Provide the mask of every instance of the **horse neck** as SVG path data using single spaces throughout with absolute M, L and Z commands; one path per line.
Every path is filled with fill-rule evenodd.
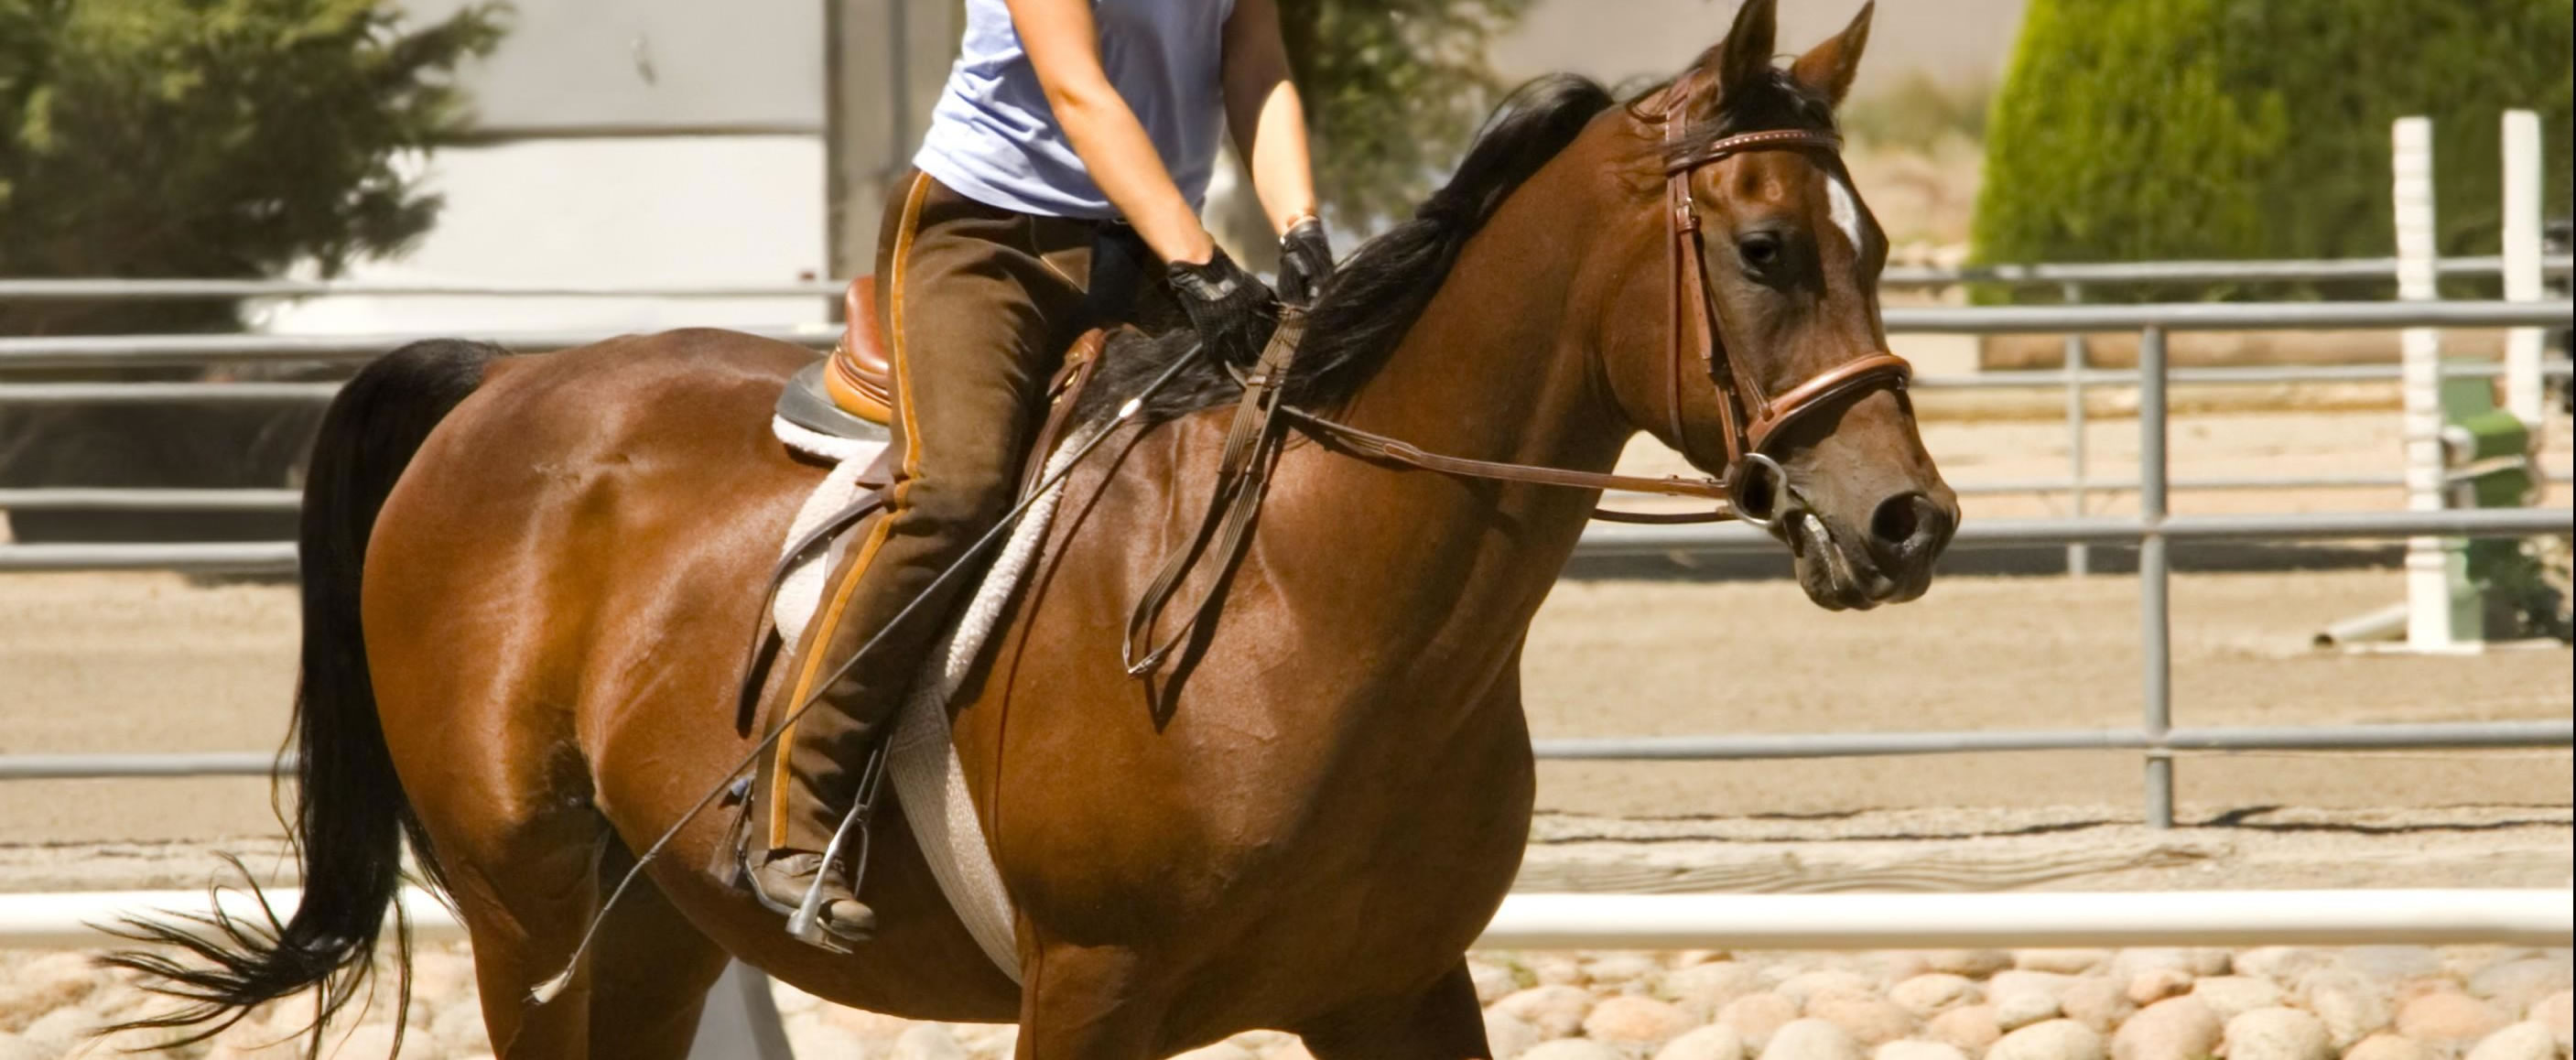
M 1475 459 L 1589 471 L 1609 471 L 1633 430 L 1616 414 L 1599 376 L 1596 346 L 1600 281 L 1587 258 L 1618 242 L 1599 238 L 1607 224 L 1625 232 L 1615 195 L 1578 145 L 1526 182 L 1469 242 L 1441 288 L 1385 364 L 1341 414 L 1351 425 L 1412 442 L 1430 451 Z M 1379 614 L 1386 644 L 1426 638 L 1448 645 L 1515 646 L 1582 533 L 1597 495 L 1587 490 L 1463 479 L 1430 472 L 1356 468 L 1347 457 L 1331 456 L 1315 467 L 1319 488 L 1293 502 L 1364 514 L 1371 525 L 1393 528 L 1368 555 L 1345 555 L 1336 562 L 1367 567 L 1392 590 Z
M 1627 228 L 1577 145 L 1518 189 L 1470 241 L 1421 316 L 1344 413 L 1353 426 L 1408 440 L 1433 452 L 1491 461 L 1591 471 L 1609 471 L 1632 430 L 1617 414 L 1599 372 L 1593 302 L 1598 287 L 1588 257 L 1613 240 L 1598 240 L 1605 224 Z M 1427 495 L 1455 497 L 1467 492 L 1529 502 L 1509 506 L 1530 511 L 1588 512 L 1592 502 L 1589 492 L 1555 487 L 1460 488 L 1458 480 L 1417 473 L 1411 477 Z

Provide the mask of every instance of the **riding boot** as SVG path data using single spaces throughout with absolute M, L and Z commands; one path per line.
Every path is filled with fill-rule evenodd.
M 890 695 L 866 696 L 856 682 L 832 681 L 819 702 L 782 739 L 781 756 L 770 772 L 770 842 L 751 869 L 751 881 L 771 907 L 796 910 L 821 878 L 817 925 L 832 937 L 851 942 L 866 942 L 875 932 L 875 913 L 857 897 L 854 882 L 861 868 L 861 849 L 846 840 L 837 851 L 833 841 L 860 799 L 861 767 L 870 745 L 884 738 L 894 704 Z M 820 658 L 837 667 L 860 645 L 818 644 Z M 842 748 L 858 748 L 845 759 Z

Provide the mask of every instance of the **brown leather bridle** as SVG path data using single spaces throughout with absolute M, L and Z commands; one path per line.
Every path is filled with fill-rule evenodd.
M 1837 154 L 1842 140 L 1832 131 L 1796 129 L 1768 130 L 1723 137 L 1685 154 L 1678 150 L 1687 129 L 1685 95 L 1674 89 L 1674 101 L 1662 117 L 1667 145 L 1675 152 L 1666 163 L 1669 299 L 1667 412 L 1671 437 L 1683 450 L 1689 447 L 1681 392 L 1690 335 L 1698 334 L 1701 369 L 1719 391 L 1719 414 L 1726 458 L 1720 478 L 1645 478 L 1468 459 L 1428 453 L 1410 443 L 1345 425 L 1293 407 L 1281 410 L 1320 435 L 1363 456 L 1459 476 L 1567 487 L 1613 489 L 1724 501 L 1712 512 L 1662 513 L 1596 512 L 1596 518 L 1632 522 L 1707 522 L 1737 519 L 1768 527 L 1780 513 L 1777 505 L 1788 489 L 1785 473 L 1766 450 L 1782 429 L 1835 400 L 1879 385 L 1902 390 L 1911 379 L 1911 364 L 1883 348 L 1824 371 L 1774 396 L 1744 361 L 1728 355 L 1717 329 L 1701 219 L 1693 183 L 1697 171 L 1739 154 L 1763 150 L 1816 150 Z M 1758 492 L 1761 502 L 1748 508 L 1748 495 Z
M 1662 122 L 1670 155 L 1666 162 L 1671 319 L 1668 334 L 1668 425 L 1676 444 L 1687 451 L 1689 438 L 1683 413 L 1682 384 L 1687 334 L 1697 331 L 1702 370 L 1719 391 L 1718 411 L 1726 457 L 1722 477 L 1736 518 L 1767 525 L 1779 515 L 1777 504 L 1789 489 L 1785 473 L 1765 450 L 1781 429 L 1835 399 L 1879 384 L 1902 390 L 1911 379 L 1911 364 L 1888 350 L 1880 349 L 1817 374 L 1774 398 L 1745 361 L 1729 355 L 1716 326 L 1702 223 L 1693 184 L 1697 171 L 1740 154 L 1764 150 L 1811 150 L 1838 155 L 1842 139 L 1830 130 L 1785 129 L 1750 132 L 1720 138 L 1689 152 L 1679 150 L 1687 129 L 1687 95 L 1675 89 Z M 1746 501 L 1758 486 L 1769 500 L 1757 512 Z

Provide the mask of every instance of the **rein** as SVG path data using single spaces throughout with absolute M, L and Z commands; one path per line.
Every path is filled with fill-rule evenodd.
M 1830 130 L 1781 129 L 1730 135 L 1683 154 L 1687 95 L 1675 88 L 1662 119 L 1667 147 L 1676 153 L 1666 162 L 1669 295 L 1669 427 L 1673 441 L 1687 449 L 1688 437 L 1682 409 L 1682 384 L 1690 332 L 1698 334 L 1701 369 L 1717 390 L 1726 461 L 1719 478 L 1641 477 L 1465 458 L 1429 452 L 1407 441 L 1365 430 L 1281 402 L 1281 391 L 1306 328 L 1302 308 L 1284 307 L 1279 329 L 1244 382 L 1243 393 L 1225 443 L 1208 512 L 1186 545 L 1171 555 L 1129 616 L 1121 657 L 1130 676 L 1147 676 L 1187 640 L 1219 602 L 1224 580 L 1246 546 L 1283 438 L 1276 425 L 1284 419 L 1302 426 L 1330 448 L 1354 457 L 1458 477 L 1566 488 L 1630 491 L 1713 501 L 1709 511 L 1638 513 L 1595 508 L 1593 519 L 1635 523 L 1705 523 L 1736 520 L 1768 528 L 1784 515 L 1779 501 L 1790 494 L 1786 473 L 1765 450 L 1781 429 L 1834 399 L 1877 385 L 1902 390 L 1911 379 L 1910 363 L 1882 349 L 1833 367 L 1772 397 L 1749 366 L 1725 352 L 1717 328 L 1700 213 L 1691 182 L 1697 171 L 1739 154 L 1765 150 L 1814 150 L 1838 154 L 1842 140 Z M 1212 556 L 1217 572 L 1166 639 L 1154 643 L 1152 633 L 1193 567 Z
M 1720 506 L 1713 512 L 1635 513 L 1596 509 L 1593 518 L 1609 521 L 1640 523 L 1682 523 L 1713 522 L 1734 518 L 1726 488 L 1715 479 L 1676 476 L 1640 477 L 1479 460 L 1431 453 L 1411 443 L 1321 417 L 1293 406 L 1284 413 L 1319 436 L 1327 443 L 1362 459 L 1393 463 L 1455 476 L 1560 487 L 1619 490 L 1712 500 Z

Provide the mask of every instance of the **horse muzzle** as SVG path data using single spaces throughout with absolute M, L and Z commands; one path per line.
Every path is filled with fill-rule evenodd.
M 1791 551 L 1801 586 L 1813 602 L 1830 610 L 1867 610 L 1883 604 L 1907 602 L 1920 597 L 1928 588 L 1938 559 L 1945 550 L 1959 523 L 1955 503 L 1945 488 L 1937 492 L 1907 491 L 1879 500 L 1861 520 L 1842 518 L 1813 506 L 1784 476 L 1775 507 L 1766 525 Z

